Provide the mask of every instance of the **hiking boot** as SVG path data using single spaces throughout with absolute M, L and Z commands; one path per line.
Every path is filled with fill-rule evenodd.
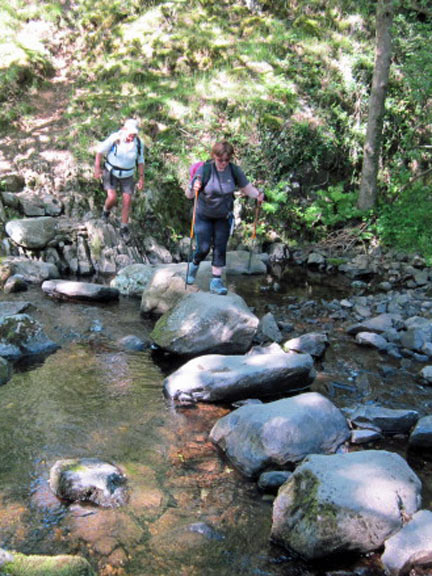
M 131 237 L 129 227 L 126 225 L 121 225 L 120 230 L 120 234 L 123 239 L 125 243 L 128 243 Z
M 214 294 L 221 295 L 226 295 L 228 291 L 226 287 L 224 285 L 220 277 L 213 277 L 210 283 L 210 292 Z
M 110 211 L 104 209 L 102 213 L 102 219 L 104 223 L 109 223 Z
M 189 266 L 188 274 L 186 280 L 186 284 L 191 285 L 195 283 L 196 275 L 198 271 L 199 265 L 198 263 L 198 265 L 193 262 L 191 262 Z

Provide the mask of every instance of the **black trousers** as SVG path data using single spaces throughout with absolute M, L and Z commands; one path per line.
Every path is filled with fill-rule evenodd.
M 219 267 L 224 267 L 226 263 L 226 256 L 227 244 L 230 236 L 231 218 L 227 217 L 221 218 L 209 218 L 202 215 L 196 214 L 195 227 L 195 232 L 197 244 L 193 260 L 197 264 L 204 260 L 213 246 L 212 262 L 212 266 Z

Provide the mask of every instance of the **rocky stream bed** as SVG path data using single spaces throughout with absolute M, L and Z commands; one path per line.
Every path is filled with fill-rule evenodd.
M 361 555 L 337 551 L 332 558 L 306 561 L 283 545 L 284 536 L 272 518 L 275 491 L 282 480 L 269 479 L 260 472 L 246 473 L 241 461 L 217 448 L 216 426 L 238 406 L 233 398 L 202 402 L 187 395 L 176 400 L 163 391 L 163 384 L 191 360 L 151 346 L 158 315 L 141 313 L 147 299 L 123 295 L 126 285 L 132 294 L 145 269 L 134 266 L 110 282 L 120 293 L 110 303 L 53 297 L 52 288 L 43 291 L 39 285 L 30 285 L 27 291 L 2 295 L 1 310 L 27 315 L 39 324 L 47 342 L 55 344 L 42 355 L 24 352 L 8 359 L 8 373 L 0 390 L 1 441 L 0 547 L 30 555 L 81 557 L 90 561 L 85 567 L 73 560 L 70 575 L 92 569 L 101 575 L 242 574 L 297 575 L 384 574 L 381 545 Z M 325 273 L 291 263 L 281 275 L 228 276 L 229 290 L 242 296 L 258 319 L 267 318 L 251 344 L 265 350 L 269 346 L 284 346 L 285 353 L 311 356 L 315 375 L 300 395 L 317 394 L 342 411 L 355 431 L 347 429 L 339 443 L 346 454 L 387 451 L 401 456 L 421 481 L 421 507 L 426 513 L 432 506 L 432 470 L 428 456 L 428 431 L 421 431 L 420 450 L 413 434 L 416 424 L 431 413 L 432 398 L 428 372 L 431 304 L 428 284 L 380 287 L 380 278 L 368 285 L 346 275 Z M 120 507 L 105 507 L 55 496 L 49 478 L 56 461 L 88 458 L 116 464 L 127 479 L 128 498 Z M 283 481 L 290 478 L 294 466 L 265 465 L 261 470 L 284 469 Z M 416 566 L 414 574 L 427 574 L 427 568 Z M 415 511 L 405 502 L 407 518 Z M 44 573 L 60 574 L 58 566 Z

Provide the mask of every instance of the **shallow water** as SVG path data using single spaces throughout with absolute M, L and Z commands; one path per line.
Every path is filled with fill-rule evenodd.
M 30 292 L 2 299 L 30 300 L 34 307 L 29 312 L 42 322 L 48 335 L 62 347 L 46 360 L 18 365 L 11 380 L 0 388 L 0 546 L 28 553 L 79 553 L 85 555 L 101 575 L 145 576 L 150 575 L 316 575 L 324 572 L 322 567 L 306 567 L 269 541 L 271 523 L 272 499 L 259 493 L 255 483 L 246 481 L 222 459 L 207 437 L 214 422 L 228 411 L 227 407 L 203 405 L 191 408 L 175 407 L 162 396 L 162 382 L 165 375 L 177 366 L 168 359 L 158 365 L 150 352 L 126 352 L 117 345 L 118 338 L 131 334 L 146 338 L 153 323 L 139 317 L 139 300 L 122 298 L 118 304 L 92 305 L 51 301 L 34 287 Z M 379 377 L 376 364 L 383 361 L 376 352 L 360 350 L 337 328 L 330 334 L 332 342 L 313 388 L 322 392 L 340 406 L 379 398 L 387 406 L 429 409 L 432 405 L 432 394 L 417 385 L 411 372 L 398 370 L 389 381 Z M 116 463 L 124 470 L 129 480 L 130 500 L 127 506 L 116 510 L 99 510 L 90 506 L 68 505 L 55 499 L 48 486 L 49 470 L 56 460 L 71 457 L 96 457 Z M 274 292 L 270 278 L 235 278 L 229 282 L 260 315 L 273 305 L 282 314 L 293 298 L 310 299 L 342 297 L 336 286 L 297 277 Z M 430 465 L 418 458 L 412 464 L 424 481 L 424 506 L 431 506 Z M 397 439 L 380 446 L 405 454 L 407 439 Z M 368 566 L 375 560 L 370 558 L 358 561 Z

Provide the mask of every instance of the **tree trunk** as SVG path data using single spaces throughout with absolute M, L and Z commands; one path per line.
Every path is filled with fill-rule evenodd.
M 384 112 L 391 60 L 391 29 L 393 17 L 393 0 L 378 0 L 376 22 L 376 45 L 375 62 L 370 97 L 366 138 L 363 151 L 363 161 L 358 206 L 362 210 L 368 210 L 375 206 L 377 195 L 377 181 Z

